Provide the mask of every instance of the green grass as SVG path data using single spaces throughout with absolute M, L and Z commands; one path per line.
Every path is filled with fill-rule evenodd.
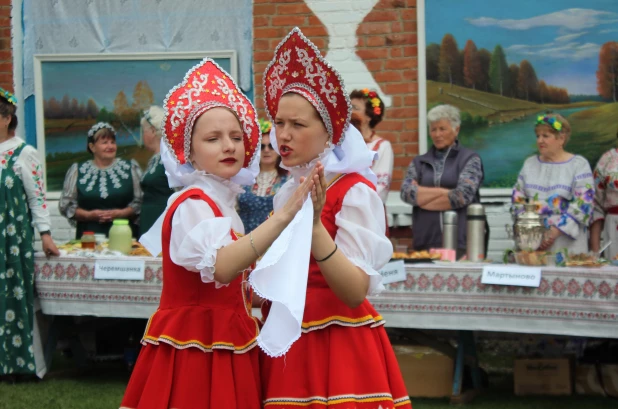
M 616 119 L 618 116 L 618 103 L 612 103 L 599 106 L 574 113 L 567 118 L 572 123 L 576 123 L 571 136 L 571 140 L 567 145 L 566 150 L 579 154 L 587 158 L 592 168 L 594 168 L 600 157 L 604 152 L 616 146 L 616 130 L 618 126 Z
M 468 113 L 474 116 L 479 115 L 486 118 L 490 118 L 495 117 L 497 112 L 513 112 L 518 114 L 530 111 L 536 112 L 543 107 L 536 103 L 517 99 L 509 98 L 495 94 L 453 85 L 452 88 L 449 84 L 431 81 L 427 81 L 427 97 L 428 105 L 431 106 L 441 103 L 451 104 Z M 478 102 L 492 108 L 487 108 L 483 106 L 448 94 L 450 93 Z M 439 94 L 439 88 L 443 88 L 443 93 Z
M 427 81 L 427 96 L 428 106 L 431 107 L 441 103 L 454 105 L 462 111 L 467 112 L 473 116 L 482 116 L 492 122 L 504 122 L 516 118 L 522 118 L 526 115 L 537 112 L 549 109 L 565 109 L 583 107 L 596 107 L 605 103 L 594 101 L 582 101 L 570 104 L 540 104 L 524 100 L 506 97 L 491 93 L 454 85 L 452 86 L 446 83 L 431 81 Z M 441 87 L 443 91 L 441 95 L 439 91 Z
M 58 369 L 55 361 L 54 368 L 44 381 L 11 385 L 0 383 L 0 409 L 103 409 L 118 408 L 128 381 L 128 376 L 121 362 L 112 362 L 97 364 L 90 372 L 80 373 L 68 368 Z M 616 409 L 616 401 L 608 398 L 589 396 L 579 396 L 551 397 L 547 396 L 517 397 L 512 394 L 513 384 L 511 375 L 492 375 L 491 380 L 492 386 L 465 406 L 474 409 L 609 409 Z M 413 409 L 453 409 L 448 399 L 430 399 L 412 398 Z

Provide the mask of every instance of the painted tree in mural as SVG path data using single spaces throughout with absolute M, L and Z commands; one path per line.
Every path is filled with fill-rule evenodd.
M 479 63 L 479 70 L 478 89 L 488 92 L 489 90 L 489 73 L 491 58 L 491 54 L 489 50 L 483 48 L 477 51 L 477 55 Z
M 489 74 L 490 80 L 490 87 L 493 92 L 504 96 L 504 91 L 509 88 L 509 78 L 508 76 L 509 72 L 505 54 L 501 46 L 497 45 L 495 48 L 491 58 Z
M 91 98 L 89 98 L 86 105 L 86 117 L 90 119 L 91 118 L 96 118 L 99 112 L 99 109 L 95 101 Z
M 475 90 L 480 81 L 481 74 L 481 69 L 478 54 L 477 48 L 475 44 L 472 40 L 467 40 L 463 53 L 463 67 L 464 83 L 469 87 Z
M 450 34 L 446 34 L 443 38 L 440 49 L 439 70 L 439 80 L 442 82 L 446 82 L 452 85 L 454 84 L 460 83 L 459 79 L 461 78 L 461 62 L 458 47 L 455 38 Z
M 606 42 L 601 48 L 599 56 L 599 64 L 597 72 L 597 91 L 601 96 L 614 102 L 618 101 L 618 42 Z
M 52 97 L 44 104 L 45 119 L 54 119 L 61 118 L 62 112 L 62 108 L 60 102 L 56 98 Z
M 535 100 L 538 93 L 538 79 L 535 71 L 533 67 L 528 60 L 522 60 L 520 64 L 519 70 L 519 74 L 517 78 L 513 78 L 513 81 L 517 80 L 517 85 L 521 95 L 527 100 L 530 101 L 531 99 Z
M 129 108 L 128 100 L 126 95 L 124 91 L 120 91 L 117 95 L 114 101 L 114 110 L 113 110 L 115 114 L 120 115 L 124 114 Z
M 548 97 L 549 97 L 549 89 L 547 85 L 544 80 L 540 80 L 538 90 L 539 88 L 539 102 L 542 104 L 546 102 Z
M 70 103 L 70 98 L 68 94 L 65 94 L 62 99 L 61 102 L 61 118 L 70 118 L 70 112 L 71 108 Z
M 72 98 L 70 102 L 70 108 L 68 113 L 68 117 L 73 118 L 79 118 L 80 116 L 79 102 L 76 98 Z
M 514 81 L 510 81 L 510 85 L 508 90 L 506 93 L 506 95 L 512 98 L 518 98 L 519 96 L 518 89 L 518 85 L 517 81 L 513 80 Z M 509 78 L 515 79 L 519 77 L 519 73 L 520 67 L 516 64 L 513 64 L 509 65 Z
M 133 92 L 133 100 L 132 107 L 134 111 L 141 112 L 147 110 L 150 106 L 154 105 L 154 94 L 152 90 L 146 81 L 139 81 L 136 85 Z
M 439 71 L 440 49 L 440 45 L 436 43 L 432 43 L 427 46 L 426 51 L 426 76 L 427 80 L 438 81 L 439 79 Z

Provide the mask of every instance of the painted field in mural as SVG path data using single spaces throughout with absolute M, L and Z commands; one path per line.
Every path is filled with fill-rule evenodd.
M 446 102 L 462 110 L 461 142 L 481 154 L 486 171 L 484 187 L 511 188 L 525 159 L 536 152 L 534 128 L 536 115 L 548 111 L 561 113 L 570 121 L 573 131 L 567 150 L 585 156 L 593 168 L 603 152 L 615 146 L 618 112 L 618 1 L 592 0 L 583 3 L 577 0 L 520 0 L 515 7 L 511 1 L 466 0 L 464 8 L 460 0 L 426 0 L 426 51 L 427 108 Z

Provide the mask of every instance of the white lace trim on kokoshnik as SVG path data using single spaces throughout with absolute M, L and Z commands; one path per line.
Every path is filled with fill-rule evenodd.
M 92 159 L 82 164 L 79 168 L 79 172 L 84 175 L 77 181 L 82 185 L 87 185 L 85 190 L 88 192 L 92 191 L 97 181 L 99 181 L 99 190 L 101 198 L 106 199 L 109 195 L 107 187 L 108 178 L 109 178 L 114 188 L 119 189 L 122 187 L 122 180 L 128 180 L 131 172 L 131 163 L 122 160 L 116 159 L 114 163 L 109 167 L 104 169 L 100 169 L 93 164 Z

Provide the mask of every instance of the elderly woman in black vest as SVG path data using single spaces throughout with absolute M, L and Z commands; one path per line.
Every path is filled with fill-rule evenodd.
M 481 159 L 477 153 L 462 146 L 457 138 L 461 123 L 459 109 L 449 105 L 439 105 L 430 110 L 427 115 L 430 136 L 433 143 L 427 153 L 415 157 L 409 167 L 401 189 L 401 199 L 413 205 L 413 250 L 425 250 L 442 247 L 442 215 L 444 211 L 453 210 L 458 213 L 458 257 L 465 254 L 466 242 L 466 211 L 469 204 L 479 202 L 479 188 L 483 178 L 483 169 Z

